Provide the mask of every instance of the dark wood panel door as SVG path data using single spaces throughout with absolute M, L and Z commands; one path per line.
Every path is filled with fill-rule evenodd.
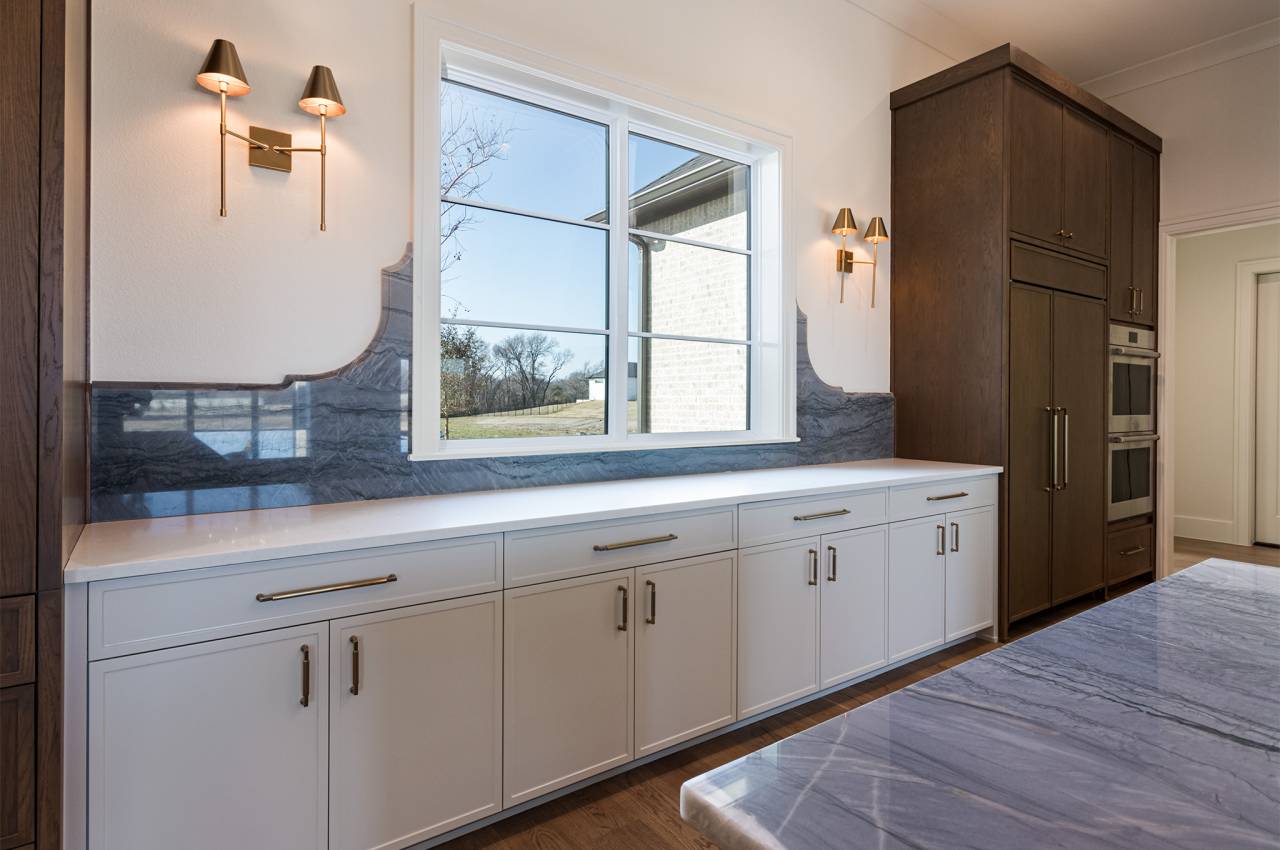
M 1053 494 L 1052 525 L 1052 600 L 1055 605 L 1104 585 L 1106 514 L 1106 364 L 1107 316 L 1103 302 L 1064 295 L 1053 295 L 1053 394 L 1059 410 L 1061 470 L 1058 487 Z
M 1065 247 L 1099 257 L 1107 257 L 1108 134 L 1105 128 L 1072 109 L 1063 109 L 1062 120 L 1063 195 L 1062 228 L 1064 232 L 1062 243 Z
M 0 148 L 4 159 L 0 177 L 0 311 L 0 441 L 0 596 L 35 591 L 38 322 L 38 260 L 40 120 L 40 36 L 41 9 L 39 0 L 10 0 L 0 4 L 0 80 Z
M 1055 101 L 1026 84 L 1015 80 L 1011 86 L 1009 124 L 1010 166 L 1009 213 L 1011 229 L 1024 235 L 1055 244 L 1061 244 L 1063 191 L 1062 106 Z
M 1014 286 L 1010 287 L 1009 364 L 1009 441 L 1007 517 L 1009 545 L 1007 563 L 1007 606 L 1010 621 L 1047 607 L 1051 600 L 1050 569 L 1051 502 L 1052 498 L 1051 438 L 1053 393 L 1052 356 L 1052 294 L 1043 290 Z
M 1144 148 L 1134 145 L 1133 170 L 1133 253 L 1132 265 L 1133 285 L 1137 291 L 1137 308 L 1133 320 L 1139 323 L 1154 326 L 1157 318 L 1157 260 L 1158 178 L 1157 156 Z
M 35 823 L 35 685 L 0 690 L 0 850 L 21 847 L 34 841 Z
M 1133 288 L 1133 188 L 1133 144 L 1119 135 L 1112 134 L 1109 139 L 1110 159 L 1109 179 L 1110 235 L 1109 258 L 1109 315 L 1114 321 L 1132 322 L 1136 298 Z

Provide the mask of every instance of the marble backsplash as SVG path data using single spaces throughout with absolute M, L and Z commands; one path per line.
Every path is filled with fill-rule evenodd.
M 819 380 L 808 358 L 805 316 L 798 317 L 797 443 L 415 462 L 408 459 L 412 282 L 412 258 L 410 254 L 382 272 L 383 304 L 380 328 L 364 353 L 349 365 L 325 375 L 291 377 L 278 386 L 99 384 L 91 386 L 91 520 L 103 521 L 618 479 L 787 466 L 890 457 L 893 453 L 894 398 L 884 393 L 846 393 Z

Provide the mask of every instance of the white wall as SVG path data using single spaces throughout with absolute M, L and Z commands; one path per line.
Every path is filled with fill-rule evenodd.
M 1235 543 L 1235 490 L 1236 410 L 1235 383 L 1237 262 L 1280 257 L 1280 223 L 1179 239 L 1176 246 L 1177 288 L 1174 320 L 1178 329 L 1175 342 L 1175 429 L 1174 533 L 1180 536 Z
M 97 0 L 93 17 L 92 374 L 93 380 L 274 381 L 291 372 L 321 371 L 344 363 L 362 349 L 376 326 L 379 267 L 395 262 L 410 234 L 411 8 L 407 0 L 225 0 Z M 794 203 L 799 305 L 810 317 L 810 348 L 819 375 L 848 390 L 888 390 L 888 261 L 883 255 L 876 310 L 870 311 L 868 266 L 855 273 L 846 305 L 837 304 L 830 222 L 839 206 L 851 205 L 861 225 L 872 215 L 889 216 L 889 91 L 955 62 L 844 0 L 651 0 L 643 6 L 594 0 L 432 0 L 424 6 L 434 16 L 794 138 Z M 316 232 L 316 157 L 297 157 L 291 176 L 248 169 L 243 145 L 230 148 L 228 220 L 217 218 L 217 98 L 196 88 L 191 79 L 212 37 L 235 41 L 255 91 L 230 103 L 234 127 L 255 123 L 298 132 L 302 144 L 313 139 L 316 122 L 293 105 L 311 64 L 331 64 L 351 112 L 331 123 L 329 233 Z

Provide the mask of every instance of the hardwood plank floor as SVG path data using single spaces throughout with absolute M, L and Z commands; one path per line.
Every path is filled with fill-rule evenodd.
M 1280 548 L 1261 546 L 1242 546 L 1178 537 L 1174 541 L 1173 565 L 1175 570 L 1179 570 L 1209 558 L 1220 558 L 1257 564 L 1280 567 Z

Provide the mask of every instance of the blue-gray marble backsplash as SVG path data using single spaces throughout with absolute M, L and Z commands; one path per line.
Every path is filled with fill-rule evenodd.
M 798 319 L 797 443 L 415 462 L 409 460 L 412 259 L 408 253 L 397 265 L 384 269 L 381 326 L 366 351 L 352 363 L 327 375 L 291 377 L 278 386 L 94 384 L 91 389 L 91 520 L 104 521 L 470 491 L 885 458 L 893 455 L 894 397 L 880 393 L 846 393 L 819 380 L 808 358 L 805 316 Z

